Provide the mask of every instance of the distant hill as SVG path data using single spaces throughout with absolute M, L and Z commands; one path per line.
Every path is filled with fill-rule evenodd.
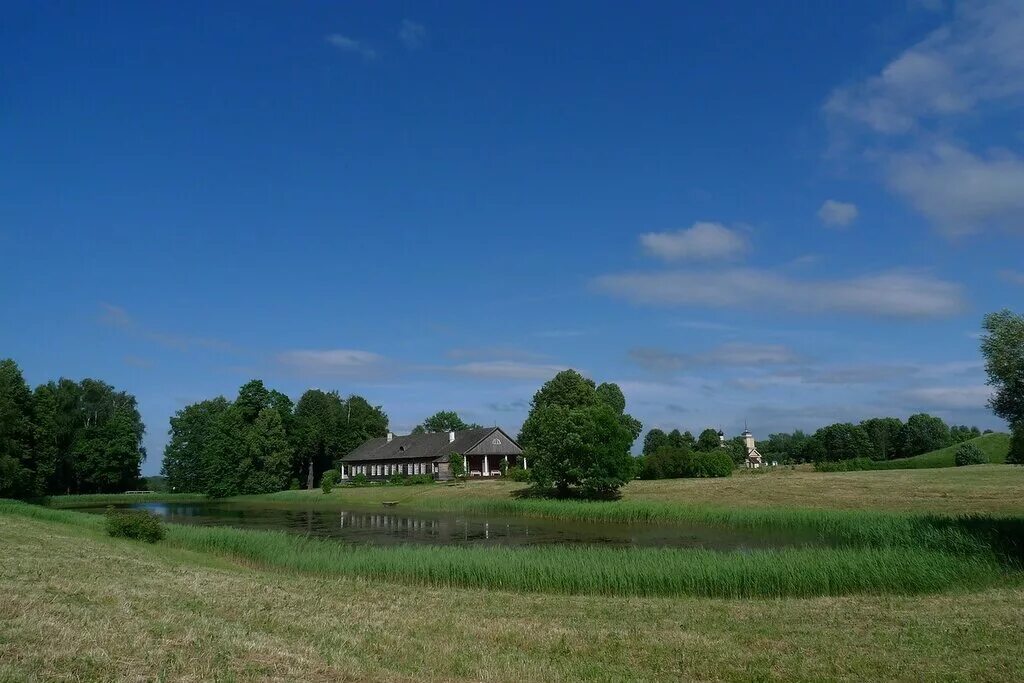
M 947 447 L 912 457 L 875 463 L 873 469 L 907 469 L 951 467 L 955 466 L 954 459 L 955 452 L 960 444 Z M 1009 448 L 1010 435 L 1005 433 L 992 433 L 976 437 L 967 442 L 977 445 L 982 452 L 988 457 L 990 463 L 1005 463 Z

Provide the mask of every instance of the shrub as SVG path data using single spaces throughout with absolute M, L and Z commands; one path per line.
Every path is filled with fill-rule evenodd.
M 706 478 L 714 478 L 731 476 L 733 470 L 734 464 L 729 454 L 721 449 L 711 452 L 697 453 L 693 461 L 693 472 L 691 476 Z
M 457 453 L 453 452 L 449 454 L 448 460 L 451 476 L 457 480 L 465 480 L 467 475 L 464 465 L 463 456 Z
M 324 472 L 321 482 L 321 487 L 324 494 L 329 494 L 341 478 L 340 472 L 335 469 L 331 469 Z
M 289 487 L 290 490 L 300 490 L 301 486 L 299 479 L 295 477 L 293 477 L 290 482 Z
M 512 481 L 519 482 L 529 482 L 531 479 L 528 471 L 519 467 L 509 467 L 506 474 L 504 476 Z
M 391 485 L 403 485 L 406 479 L 406 475 L 398 474 L 397 473 L 392 475 L 388 478 L 387 483 Z
M 966 442 L 959 445 L 955 452 L 954 460 L 956 466 L 965 466 L 988 463 L 988 458 L 975 443 Z
M 154 543 L 164 538 L 166 531 L 163 523 L 158 516 L 147 510 L 118 510 L 110 506 L 107 510 L 105 524 L 107 532 L 111 537 L 127 538 Z
M 350 480 L 350 485 L 356 487 L 364 487 L 370 485 L 370 481 L 368 477 L 363 473 L 359 473 L 352 476 Z
M 432 475 L 424 474 L 419 475 L 413 475 L 405 477 L 404 478 L 401 483 L 406 486 L 415 485 L 431 484 L 434 483 L 434 479 Z

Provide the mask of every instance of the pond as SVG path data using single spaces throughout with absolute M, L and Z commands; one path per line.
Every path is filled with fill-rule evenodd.
M 809 545 L 812 539 L 794 534 L 778 534 L 686 525 L 600 523 L 513 517 L 481 516 L 449 513 L 397 510 L 393 508 L 329 509 L 298 506 L 270 506 L 248 503 L 218 502 L 180 503 L 138 502 L 114 507 L 150 510 L 173 524 L 216 525 L 259 530 L 278 530 L 354 543 L 379 545 L 414 544 L 470 546 L 531 546 L 557 544 L 592 545 L 619 547 L 661 547 L 724 550 L 748 550 Z M 103 513 L 104 507 L 81 507 L 82 512 Z

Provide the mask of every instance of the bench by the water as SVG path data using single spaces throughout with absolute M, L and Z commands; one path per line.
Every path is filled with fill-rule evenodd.
M 125 494 L 129 494 L 133 495 L 140 494 L 146 494 L 155 493 L 154 491 L 148 490 L 128 490 L 130 491 L 125 491 Z

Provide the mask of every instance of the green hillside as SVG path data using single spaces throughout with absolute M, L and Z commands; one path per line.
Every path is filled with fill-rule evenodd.
M 876 463 L 874 469 L 905 469 L 951 467 L 955 466 L 954 455 L 959 444 L 911 457 Z M 991 433 L 969 440 L 974 444 L 988 457 L 990 463 L 1005 463 L 1009 448 L 1010 435 L 1005 433 Z

